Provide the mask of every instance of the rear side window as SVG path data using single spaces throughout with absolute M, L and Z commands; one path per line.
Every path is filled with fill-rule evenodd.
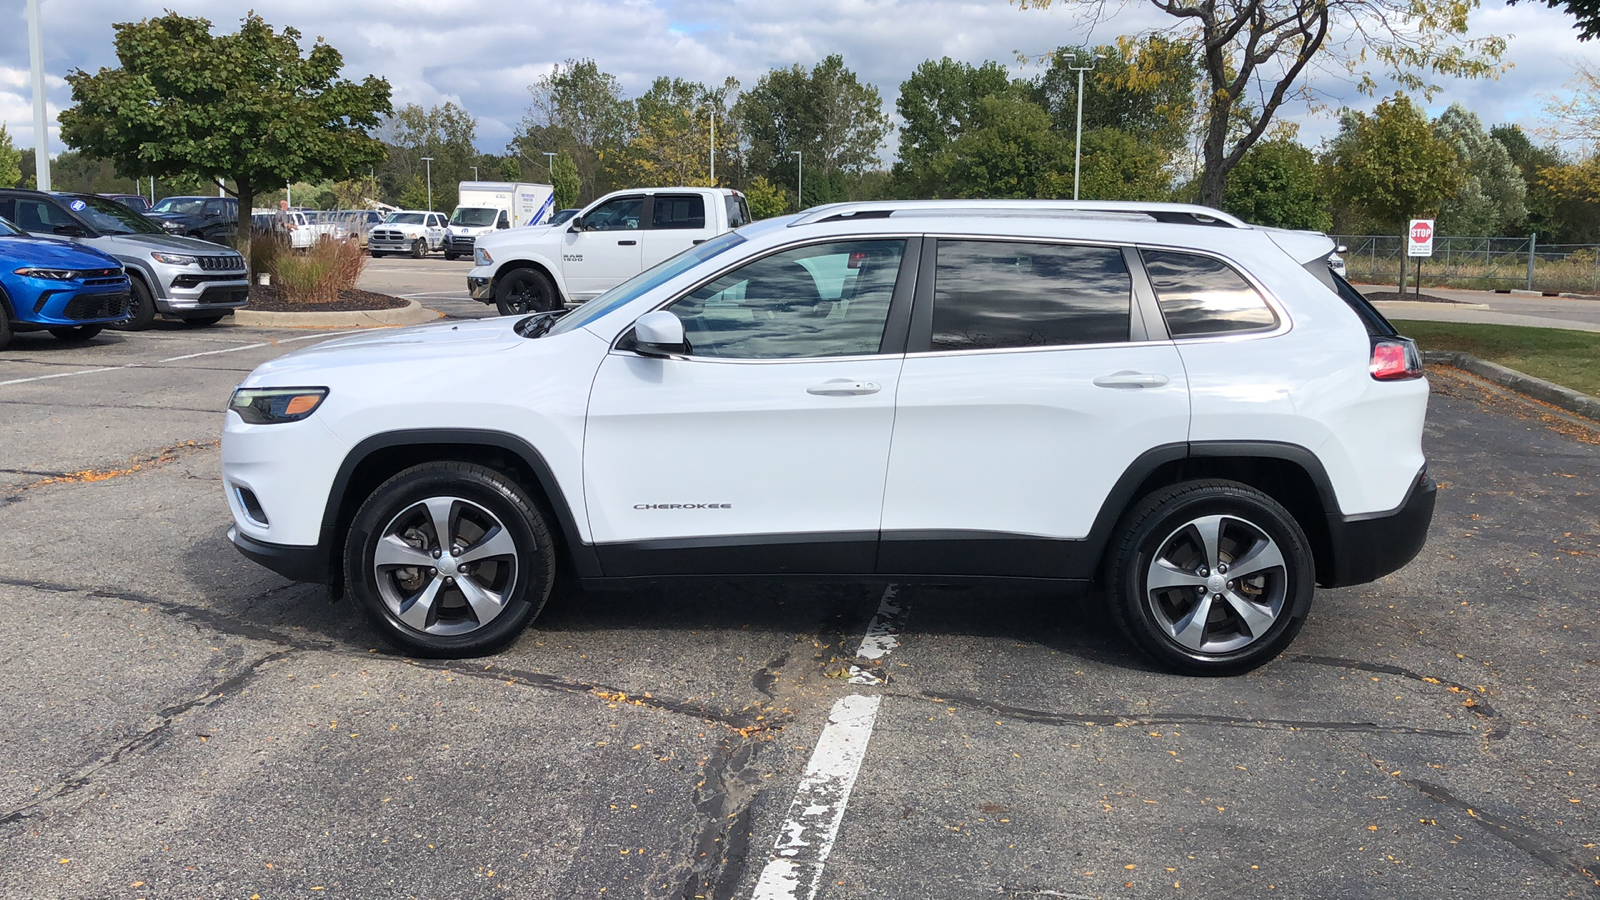
M 1120 249 L 1046 244 L 979 241 L 939 241 L 933 307 L 931 345 L 932 350 L 994 349 L 1126 342 L 1130 337 L 1131 278 Z
M 1141 257 L 1153 287 L 1170 334 L 1175 338 L 1212 336 L 1273 329 L 1277 324 L 1277 317 L 1264 299 L 1246 279 L 1226 263 L 1209 257 L 1165 250 L 1141 250 Z
M 1329 274 L 1336 287 L 1336 292 L 1360 318 L 1369 335 L 1373 337 L 1389 337 L 1398 335 L 1398 331 L 1372 304 L 1369 300 L 1342 277 L 1330 271 Z
M 656 195 L 653 199 L 652 228 L 659 230 L 688 229 L 703 229 L 705 225 L 705 213 L 704 198 L 699 195 Z
M 745 199 L 741 196 L 727 195 L 724 199 L 730 229 L 735 229 L 747 224 L 751 221 Z

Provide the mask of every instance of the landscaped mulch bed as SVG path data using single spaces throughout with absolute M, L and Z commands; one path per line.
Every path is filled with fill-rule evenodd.
M 1404 294 L 1392 291 L 1378 292 L 1363 292 L 1368 301 L 1379 302 L 1404 301 L 1413 302 L 1427 302 L 1447 304 L 1460 304 L 1462 301 L 1439 297 L 1424 293 L 1419 295 L 1408 289 Z
M 249 297 L 249 308 L 257 311 L 276 312 L 337 312 L 397 309 L 407 305 L 407 299 L 385 294 L 356 289 L 348 289 L 341 292 L 338 300 L 332 303 L 312 303 L 286 300 L 280 287 L 276 285 L 251 285 Z

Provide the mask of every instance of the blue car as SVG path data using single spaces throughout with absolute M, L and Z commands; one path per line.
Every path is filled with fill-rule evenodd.
M 105 325 L 127 318 L 131 286 L 123 266 L 114 258 L 99 251 L 70 243 L 31 236 L 0 216 L 0 349 L 6 348 L 15 332 L 46 330 L 63 341 L 85 341 L 97 335 Z

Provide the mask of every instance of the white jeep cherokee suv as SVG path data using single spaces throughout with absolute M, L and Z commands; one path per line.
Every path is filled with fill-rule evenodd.
M 234 393 L 221 447 L 232 540 L 245 555 L 291 578 L 343 585 L 389 641 L 412 653 L 447 656 L 486 653 L 510 643 L 544 606 L 560 558 L 585 585 L 693 576 L 792 576 L 952 582 L 1012 578 L 1102 584 L 1119 621 L 1141 649 L 1175 670 L 1214 674 L 1242 671 L 1280 653 L 1306 620 L 1315 587 L 1365 583 L 1403 566 L 1422 548 L 1436 496 L 1420 446 L 1428 393 L 1416 349 L 1326 265 L 1334 246 L 1324 235 L 1254 228 L 1212 209 L 1179 205 L 1005 201 L 934 201 L 830 205 L 746 226 L 690 249 L 571 312 L 449 323 L 333 340 L 262 364 Z

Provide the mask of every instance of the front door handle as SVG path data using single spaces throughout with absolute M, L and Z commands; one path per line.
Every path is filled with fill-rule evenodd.
M 1169 379 L 1166 375 L 1147 373 L 1142 373 L 1125 370 L 1095 378 L 1092 382 L 1097 386 L 1118 389 L 1136 389 L 1148 387 L 1160 387 L 1169 383 Z
M 619 246 L 632 246 L 637 244 L 637 240 L 619 240 L 618 243 Z
M 808 388 L 807 392 L 814 395 L 829 396 L 867 395 L 876 393 L 881 390 L 881 385 L 874 382 L 867 382 L 844 379 L 834 379 Z

